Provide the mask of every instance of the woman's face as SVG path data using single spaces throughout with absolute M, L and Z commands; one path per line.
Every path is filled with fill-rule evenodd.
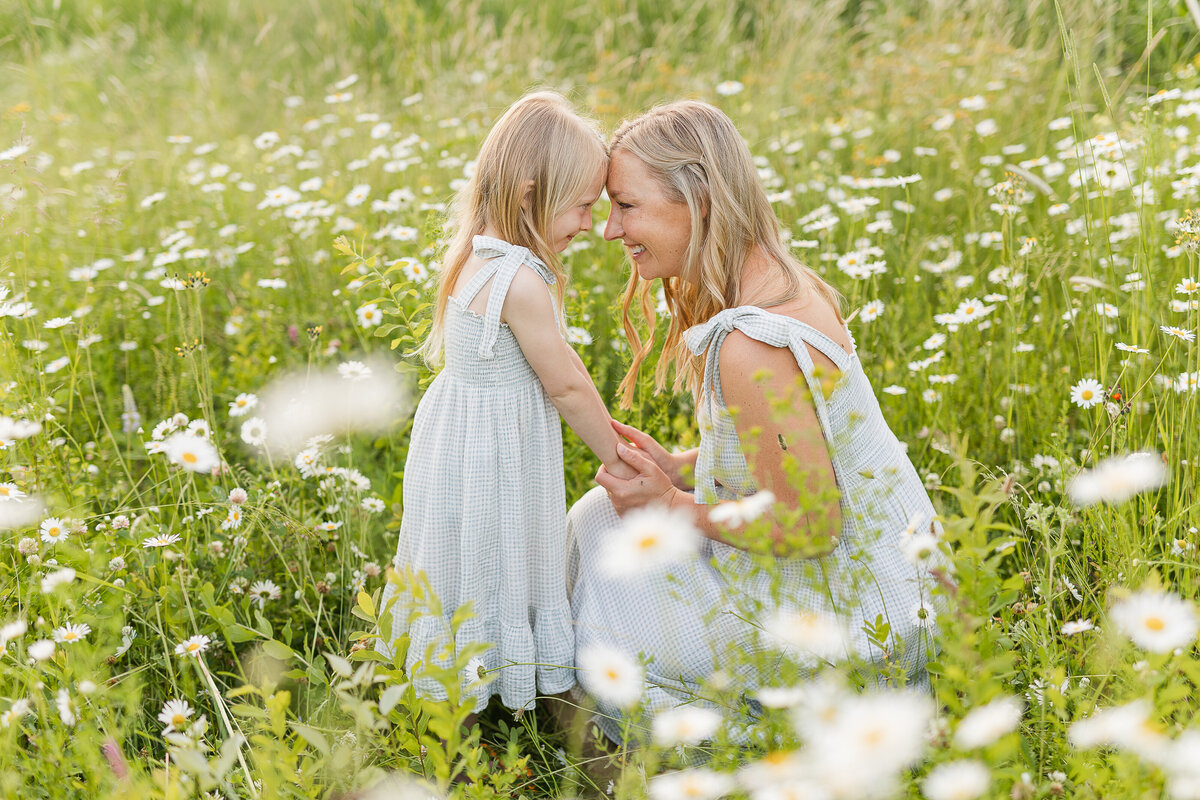
M 648 281 L 657 278 L 679 277 L 683 270 L 684 258 L 691 236 L 691 218 L 687 203 L 670 199 L 657 179 L 640 159 L 625 150 L 618 150 L 610 160 L 607 183 L 607 190 L 611 203 L 611 209 L 604 233 L 605 240 L 621 239 L 641 278 Z

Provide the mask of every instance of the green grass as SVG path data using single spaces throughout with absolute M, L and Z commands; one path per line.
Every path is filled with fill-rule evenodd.
M 322 370 L 370 354 L 404 362 L 418 391 L 431 376 L 404 354 L 418 341 L 430 288 L 394 272 L 372 283 L 333 242 L 342 232 L 381 268 L 402 255 L 434 261 L 444 203 L 496 114 L 531 85 L 560 87 L 609 126 L 655 103 L 686 95 L 718 103 L 744 132 L 797 251 L 845 294 L 850 314 L 881 299 L 879 318 L 851 320 L 861 359 L 883 408 L 942 511 L 958 587 L 943 598 L 935 735 L 897 793 L 915 797 L 930 770 L 971 754 L 988 766 L 991 797 L 1096 797 L 1161 796 L 1176 770 L 1122 740 L 1110 751 L 1071 747 L 1066 732 L 1095 709 L 1145 697 L 1154 729 L 1174 738 L 1193 727 L 1196 651 L 1147 653 L 1122 637 L 1108 610 L 1128 592 L 1158 584 L 1190 602 L 1197 597 L 1197 395 L 1165 384 L 1200 369 L 1196 343 L 1170 337 L 1159 326 L 1197 330 L 1200 311 L 1171 311 L 1178 282 L 1198 276 L 1195 252 L 1167 225 L 1200 203 L 1189 183 L 1197 125 L 1185 97 L 1147 104 L 1161 88 L 1197 92 L 1196 28 L 1183 3 L 1045 4 L 799 3 L 608 0 L 572 10 L 490 2 L 21 2 L 0 21 L 0 155 L 22 142 L 29 150 L 0 162 L 0 286 L 38 313 L 0 318 L 0 415 L 42 422 L 42 432 L 0 449 L 0 480 L 44 499 L 47 514 L 3 534 L 0 625 L 21 618 L 30 629 L 0 653 L 0 715 L 27 699 L 31 713 L 0 728 L 0 792 L 7 796 L 348 796 L 388 771 L 420 776 L 447 792 L 452 769 L 473 777 L 467 795 L 567 796 L 603 790 L 610 775 L 620 796 L 642 796 L 640 777 L 705 764 L 726 773 L 803 744 L 783 712 L 764 714 L 740 737 L 740 699 L 705 686 L 729 722 L 705 747 L 646 747 L 600 777 L 577 730 L 493 707 L 460 739 L 467 703 L 427 704 L 405 688 L 401 670 L 350 651 L 372 627 L 399 520 L 408 419 L 328 445 L 324 463 L 359 470 L 371 485 L 361 496 L 303 478 L 291 462 L 259 458 L 227 404 L 286 370 Z M 566 258 L 573 276 L 567 314 L 593 338 L 578 350 L 611 406 L 628 359 L 615 307 L 628 265 L 596 235 Z M 1066 480 L 1104 457 L 1147 448 L 1163 454 L 1172 480 L 1123 504 L 1076 508 L 1066 498 Z M 178 413 L 207 421 L 230 470 L 212 478 L 178 471 L 144 447 L 156 423 Z M 950 736 L 968 710 L 1003 694 L 1028 697 L 1020 730 L 968 754 Z M 634 411 L 617 415 L 668 443 L 696 443 L 689 399 L 655 396 L 644 381 Z M 185 698 L 208 723 L 190 742 L 165 740 L 157 714 L 169 698 Z M 258 207 L 269 189 L 316 179 L 303 198 L 334 207 L 328 218 Z M 46 662 L 27 663 L 29 645 L 69 621 L 93 630 Z M 588 490 L 596 465 L 569 431 L 565 436 L 568 499 Z M 990 208 L 1011 164 L 1024 176 L 1028 199 L 1012 217 Z M 836 267 L 836 256 L 876 246 L 886 271 L 856 280 Z M 1070 387 L 1089 377 L 1122 394 L 1089 409 L 1071 404 Z M 41 543 L 35 528 L 49 514 L 87 525 L 60 545 Z M 974 297 L 994 310 L 952 331 L 934 319 Z M 50 558 L 77 571 L 71 585 L 43 594 Z M 197 633 L 214 639 L 203 660 L 175 656 L 176 645 Z M 222 529 L 233 487 L 249 491 L 240 528 Z M 905 187 L 855 188 L 841 179 L 918 175 Z M 273 581 L 281 595 L 258 608 L 244 593 L 253 581 Z M 361 327 L 355 310 L 378 299 L 386 325 Z M 178 292 L 160 282 L 202 271 L 212 283 Z M 1115 174 L 1073 186 L 1072 172 L 1097 165 Z M 141 541 L 158 532 L 182 537 L 172 548 L 144 549 Z M 409 189 L 397 210 L 372 211 L 370 202 Z M 1100 134 L 1129 143 L 1116 158 L 1102 158 Z M 67 725 L 54 702 L 64 689 L 79 719 Z M 859 215 L 836 202 L 866 196 L 879 200 Z M 1061 625 L 1082 618 L 1101 630 L 1066 636 Z M 827 230 L 811 227 L 823 204 L 838 221 Z M 357 184 L 372 187 L 366 204 L 345 202 Z M 366 495 L 386 503 L 382 514 L 358 507 Z M 1149 348 L 1147 356 L 1117 351 L 1117 341 Z M 745 89 L 725 96 L 716 87 L 734 79 Z M 457 670 L 438 673 L 457 692 Z

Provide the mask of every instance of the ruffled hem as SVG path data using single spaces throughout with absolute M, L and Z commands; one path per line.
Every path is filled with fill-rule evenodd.
M 406 670 L 411 677 L 418 664 L 429 655 L 436 666 L 446 669 L 471 644 L 491 645 L 486 651 L 472 658 L 467 668 L 459 678 L 464 695 L 476 697 L 475 711 L 481 711 L 493 695 L 499 695 L 504 706 L 513 710 L 529 708 L 536 696 L 557 694 L 568 690 L 576 683 L 574 665 L 574 633 L 569 608 L 537 609 L 531 625 L 510 625 L 495 619 L 471 618 L 460 625 L 454 644 L 454 653 L 449 652 L 450 627 L 448 618 L 427 616 L 414 620 L 408 631 L 410 639 L 406 660 Z M 412 682 L 420 695 L 432 700 L 443 701 L 447 699 L 446 687 L 434 678 L 420 676 L 420 670 Z M 480 667 L 485 671 L 489 682 L 481 685 L 478 675 Z

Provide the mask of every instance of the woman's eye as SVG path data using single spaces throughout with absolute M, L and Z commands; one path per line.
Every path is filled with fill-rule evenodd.
M 618 202 L 617 204 L 620 209 L 626 210 L 632 207 L 632 205 L 628 203 Z

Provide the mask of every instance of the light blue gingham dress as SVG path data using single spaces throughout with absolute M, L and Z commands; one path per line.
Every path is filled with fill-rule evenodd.
M 394 606 L 392 640 L 407 631 L 411 638 L 405 662 L 410 676 L 432 642 L 448 665 L 451 644 L 458 654 L 469 642 L 493 645 L 461 678 L 463 687 L 476 696 L 478 711 L 494 693 L 510 709 L 527 708 L 538 693 L 559 693 L 573 686 L 573 631 L 565 583 L 565 497 L 560 418 L 510 329 L 499 320 L 504 298 L 519 269 L 532 269 L 549 285 L 555 277 L 529 250 L 489 237 L 473 237 L 475 255 L 489 260 L 446 306 L 444 368 L 429 386 L 416 411 L 403 482 L 403 519 L 394 563 L 403 575 L 405 565 L 424 571 L 445 615 L 422 614 L 406 627 L 408 595 L 402 591 Z M 462 625 L 451 643 L 449 618 L 463 603 L 474 602 L 474 615 Z M 444 687 L 418 673 L 414 684 L 423 697 L 446 699 Z M 482 318 L 468 307 L 489 281 L 493 283 Z M 480 662 L 495 679 L 486 687 L 475 686 Z M 390 582 L 381 601 L 386 604 L 397 592 Z M 390 657 L 391 648 L 382 640 L 378 648 Z
M 749 305 L 724 310 L 684 334 L 690 352 L 705 359 L 701 396 L 696 401 L 701 440 L 695 471 L 695 503 L 710 504 L 746 497 L 758 491 L 722 395 L 718 357 L 726 336 L 735 329 L 765 344 L 790 349 L 807 382 L 830 455 L 840 495 L 843 525 L 840 541 L 829 555 L 816 559 L 775 559 L 771 570 L 744 551 L 710 539 L 703 540 L 700 558 L 629 579 L 607 575 L 601 566 L 605 535 L 621 523 L 603 488 L 592 489 L 568 513 L 569 564 L 578 653 L 597 643 L 647 658 L 646 703 L 651 707 L 670 706 L 689 696 L 687 690 L 719 669 L 742 680 L 749 695 L 771 676 L 748 674 L 734 665 L 733 652 L 762 653 L 766 644 L 756 624 L 779 607 L 836 613 L 847 623 L 854 652 L 870 664 L 904 672 L 912 685 L 927 686 L 926 664 L 934 639 L 928 616 L 918 619 L 917 609 L 929 609 L 929 573 L 910 564 L 898 546 L 907 530 L 938 529 L 933 506 L 903 446 L 889 428 L 856 353 L 849 354 L 822 332 L 796 319 Z M 827 356 L 841 372 L 831 391 L 816 373 L 809 346 Z M 874 622 L 879 615 L 891 626 L 886 652 L 869 641 L 862 625 Z M 620 711 L 601 702 L 598 723 L 613 739 L 621 739 Z

